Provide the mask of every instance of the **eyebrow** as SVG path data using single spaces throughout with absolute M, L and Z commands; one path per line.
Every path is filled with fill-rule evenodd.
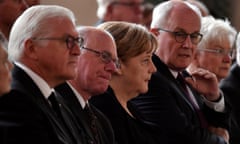
M 177 32 L 178 31 L 188 33 L 182 28 L 177 28 L 179 27 L 176 28 L 172 31 Z M 190 34 L 195 33 L 199 33 L 199 31 L 194 31 Z

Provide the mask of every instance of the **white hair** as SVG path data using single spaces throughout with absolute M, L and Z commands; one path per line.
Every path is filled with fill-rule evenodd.
M 163 2 L 159 4 L 154 8 L 152 16 L 151 28 L 156 28 L 163 27 L 168 24 L 169 20 L 168 22 L 169 16 L 173 8 L 180 3 L 186 4 L 189 8 L 193 10 L 199 17 L 200 20 L 201 18 L 201 13 L 199 9 L 195 6 L 189 3 L 190 2 L 183 1 L 185 2 L 179 1 L 167 1 Z
M 200 32 L 202 35 L 203 33 L 203 37 L 198 46 L 199 49 L 204 49 L 208 47 L 209 43 L 213 42 L 212 41 L 221 43 L 220 42 L 226 39 L 227 40 L 230 42 L 231 49 L 234 45 L 235 39 L 237 32 L 234 27 L 230 25 L 230 23 L 227 19 L 225 20 L 219 19 L 215 19 L 215 18 L 211 16 L 207 16 L 202 18 L 202 26 Z
M 75 18 L 73 12 L 68 9 L 61 6 L 53 5 L 37 5 L 31 7 L 24 11 L 24 13 L 20 16 L 18 18 L 14 24 L 11 30 L 9 38 L 8 52 L 11 60 L 16 61 L 22 56 L 25 41 L 31 38 L 39 36 L 44 36 L 52 32 L 52 31 L 49 26 L 52 25 L 56 25 L 56 23 L 48 23 L 49 19 L 54 18 L 67 18 L 73 22 L 74 25 L 75 23 Z
M 98 18 L 103 19 L 107 11 L 107 7 L 113 2 L 116 0 L 96 0 L 98 4 L 97 14 Z

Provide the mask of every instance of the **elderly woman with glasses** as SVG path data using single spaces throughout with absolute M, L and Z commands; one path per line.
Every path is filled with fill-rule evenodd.
M 202 22 L 202 26 L 200 31 L 203 35 L 202 39 L 198 45 L 196 54 L 193 61 L 192 62 L 188 68 L 188 71 L 191 72 L 195 70 L 197 68 L 201 68 L 206 69 L 210 71 L 216 75 L 219 81 L 227 76 L 229 72 L 231 64 L 231 56 L 236 35 L 236 30 L 231 26 L 229 21 L 227 20 L 216 19 L 211 16 L 206 16 L 208 17 L 203 17 Z
M 93 97 L 91 98 L 90 102 L 94 105 L 108 117 L 112 125 L 115 135 L 117 143 L 122 144 L 145 144 L 149 143 L 153 144 L 154 138 L 154 134 L 150 132 L 149 127 L 142 123 L 138 120 L 134 118 L 130 112 L 127 107 L 127 101 L 137 96 L 141 93 L 147 92 L 148 88 L 148 81 L 150 80 L 151 76 L 156 70 L 151 58 L 158 45 L 155 37 L 144 27 L 140 25 L 124 22 L 106 22 L 98 27 L 107 31 L 112 34 L 115 40 L 117 47 L 117 51 L 120 63 L 120 66 L 116 72 L 114 73 L 110 82 L 110 86 L 107 91 L 107 92 L 99 96 Z

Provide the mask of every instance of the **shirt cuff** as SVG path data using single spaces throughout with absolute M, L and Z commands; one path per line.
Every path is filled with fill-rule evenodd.
M 216 102 L 214 102 L 207 100 L 203 95 L 203 100 L 207 106 L 218 112 L 224 112 L 225 108 L 225 104 L 224 95 L 222 91 L 220 89 L 220 100 Z

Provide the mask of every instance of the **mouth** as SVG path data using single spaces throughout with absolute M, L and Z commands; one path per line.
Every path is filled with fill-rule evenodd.
M 231 68 L 227 67 L 223 67 L 220 69 L 224 70 L 228 70 L 227 71 Z
M 150 78 L 145 79 L 144 81 L 148 83 L 150 80 Z
M 73 65 L 77 65 L 78 63 L 78 61 L 76 60 L 73 60 L 69 61 L 69 64 Z
M 192 56 L 189 54 L 179 54 L 180 57 L 188 58 Z
M 111 77 L 112 76 L 103 75 L 99 77 L 105 80 L 110 81 Z

